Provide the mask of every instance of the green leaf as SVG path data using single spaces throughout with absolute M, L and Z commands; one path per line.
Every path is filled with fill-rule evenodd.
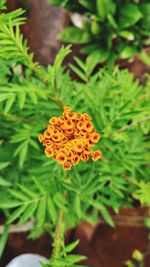
M 2 177 L 0 175 L 0 186 L 8 187 L 12 185 L 11 183 Z
M 146 65 L 150 66 L 150 56 L 143 50 L 138 54 L 140 58 Z
M 110 215 L 109 216 L 109 212 L 107 210 L 102 204 L 95 200 L 90 200 L 89 202 L 91 205 L 99 210 L 106 221 L 107 223 L 113 227 L 115 226 L 115 225 Z
M 6 224 L 10 224 L 21 216 L 21 215 L 25 210 L 27 208 L 27 204 L 25 204 L 15 210 L 9 217 L 6 223 Z
M 126 46 L 121 50 L 120 54 L 120 58 L 123 59 L 125 59 L 135 56 L 138 52 L 137 48 L 132 46 Z
M 28 140 L 24 142 L 21 151 L 20 149 L 19 158 L 19 162 L 20 168 L 22 168 L 25 161 L 27 157 L 28 149 L 28 143 L 29 145 Z
M 40 201 L 38 207 L 36 217 L 36 224 L 37 228 L 38 228 L 42 227 L 45 221 L 46 211 L 46 198 L 43 197 Z
M 16 97 L 16 95 L 14 94 L 9 94 L 9 98 L 7 99 L 6 104 L 4 109 L 4 113 L 7 114 L 11 108 L 15 101 Z
M 23 224 L 24 223 L 33 216 L 37 208 L 38 204 L 38 202 L 34 202 L 36 203 L 32 202 L 34 203 L 29 204 L 24 211 L 19 221 L 19 224 Z
M 30 190 L 29 186 L 27 187 L 23 185 L 19 184 L 18 185 L 19 189 L 29 197 L 33 198 L 37 198 L 38 197 L 37 193 L 35 193 L 31 188 Z
M 52 199 L 49 195 L 48 197 L 47 202 L 47 209 L 49 216 L 53 223 L 56 223 L 57 217 L 57 213 Z
M 2 255 L 4 251 L 8 238 L 9 234 L 9 225 L 5 225 L 4 228 L 2 235 L 0 237 L 0 258 L 2 258 Z
M 144 206 L 149 206 L 150 208 L 150 182 L 146 182 L 142 181 L 139 184 L 139 188 L 137 189 L 135 193 L 133 193 L 133 196 L 140 201 L 143 206 L 146 205 Z
M 25 104 L 26 96 L 26 92 L 23 91 L 18 94 L 19 101 L 19 105 L 20 109 L 23 109 Z
M 11 162 L 0 162 L 0 170 L 1 170 L 7 167 L 10 163 Z
M 81 219 L 82 215 L 81 207 L 81 203 L 79 195 L 76 194 L 74 198 L 74 209 L 78 217 Z
M 97 13 L 101 21 L 104 21 L 107 16 L 109 13 L 112 14 L 114 13 L 115 9 L 115 5 L 112 0 L 96 0 L 96 3 Z
M 86 82 L 87 80 L 87 78 L 84 72 L 82 71 L 77 67 L 71 64 L 69 65 L 72 70 L 84 81 Z
M 0 102 L 1 102 L 9 98 L 9 94 L 7 93 L 1 93 L 0 96 Z
M 9 209 L 17 207 L 21 205 L 23 203 L 20 201 L 9 199 L 0 199 L 0 208 L 3 209 Z
M 45 195 L 46 193 L 46 192 L 45 188 L 35 176 L 32 176 L 32 178 L 35 184 L 41 193 Z
M 99 50 L 93 52 L 87 57 L 86 62 L 86 71 L 88 76 L 90 76 L 92 73 L 97 64 L 104 63 L 107 59 L 109 54 L 108 51 L 103 49 L 99 48 Z
M 143 16 L 137 4 L 129 3 L 127 4 L 126 4 L 122 7 L 119 20 L 119 24 L 120 28 L 127 28 L 134 25 L 135 24 L 140 20 Z
M 66 246 L 65 247 L 65 251 L 66 253 L 70 253 L 71 251 L 75 249 L 75 248 L 79 243 L 81 241 L 77 240 L 72 243 Z
M 87 43 L 91 41 L 91 35 L 87 32 L 86 32 L 82 29 L 75 27 L 71 26 L 73 27 L 68 27 L 60 34 L 59 39 L 62 41 L 69 43 L 78 43 L 83 44 Z

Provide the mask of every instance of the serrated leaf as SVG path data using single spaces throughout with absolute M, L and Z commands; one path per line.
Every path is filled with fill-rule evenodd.
M 14 211 L 9 217 L 6 223 L 6 224 L 10 224 L 14 221 L 19 218 L 26 208 L 27 206 L 27 204 L 25 204 L 21 206 Z
M 57 219 L 57 213 L 54 205 L 53 202 L 52 198 L 49 196 L 48 195 L 47 204 L 47 210 L 51 220 L 52 220 L 53 223 L 55 223 Z
M 38 228 L 42 227 L 45 221 L 46 211 L 46 199 L 44 196 L 40 201 L 38 205 L 38 207 L 36 217 L 36 224 L 37 228 Z
M 25 210 L 24 211 L 19 221 L 19 224 L 23 224 L 24 223 L 29 219 L 32 217 L 35 212 L 37 208 L 38 204 L 38 202 L 34 202 L 30 204 L 29 204 Z
M 10 95 L 6 102 L 4 110 L 4 113 L 7 114 L 11 108 L 14 102 L 15 102 L 16 96 L 15 94 L 10 94 Z

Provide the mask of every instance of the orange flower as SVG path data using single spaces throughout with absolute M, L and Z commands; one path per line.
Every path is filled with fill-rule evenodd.
M 59 134 L 55 134 L 52 136 L 52 140 L 55 142 L 60 142 L 61 140 L 61 135 Z
M 73 149 L 75 152 L 82 152 L 83 148 L 82 142 L 80 141 L 76 141 L 78 142 L 74 144 Z
M 99 141 L 100 137 L 101 136 L 97 133 L 94 133 L 90 135 L 90 139 L 93 143 L 97 143 Z
M 67 129 L 72 129 L 74 126 L 74 124 L 72 120 L 68 119 L 65 121 L 64 122 L 64 128 Z
M 74 158 L 73 156 L 72 161 L 73 165 L 77 165 L 78 164 L 80 160 L 80 156 L 78 155 L 74 155 Z
M 63 152 L 58 152 L 57 156 L 56 154 L 56 159 L 60 164 L 64 164 L 67 160 L 67 157 L 65 153 Z
M 58 123 L 58 118 L 56 117 L 52 117 L 49 121 L 50 123 L 55 125 L 56 124 Z
M 70 170 L 71 168 L 79 163 L 80 159 L 85 162 L 87 162 L 90 156 L 95 161 L 101 158 L 101 151 L 98 150 L 94 152 L 91 149 L 98 141 L 100 139 L 100 135 L 96 132 L 91 121 L 91 117 L 87 114 L 73 113 L 70 107 L 65 107 L 64 110 L 63 115 L 58 117 L 52 117 L 49 121 L 50 123 L 44 133 L 44 135 L 40 134 L 38 137 L 42 145 L 46 147 L 45 151 L 46 157 L 51 157 L 55 160 L 60 164 L 61 164 L 64 170 Z
M 66 170 L 71 170 L 71 166 L 72 167 L 70 163 L 68 162 L 67 162 L 63 164 L 63 169 Z
M 96 161 L 101 158 L 102 154 L 100 150 L 96 150 L 98 151 L 93 152 L 92 156 L 92 160 L 95 161 Z
M 87 132 L 91 132 L 93 130 L 93 126 L 91 122 L 90 121 L 86 121 L 88 122 L 85 122 L 85 128 Z
M 70 112 L 66 112 L 65 114 L 66 118 L 71 119 L 75 119 L 76 117 L 75 113 Z
M 64 112 L 70 112 L 72 110 L 69 106 L 65 106 L 64 108 Z
M 46 138 L 50 138 L 51 136 L 51 132 L 50 134 L 49 130 L 46 130 L 44 133 L 44 137 Z
M 85 128 L 85 123 L 83 121 L 79 121 L 77 124 L 77 129 L 82 130 Z
M 73 134 L 74 130 L 72 129 L 66 129 L 65 132 L 68 136 L 69 135 Z
M 85 112 L 82 116 L 85 121 L 90 121 L 91 119 L 91 117 L 86 113 Z
M 82 118 L 82 114 L 78 113 L 77 113 L 75 117 L 75 120 L 81 120 Z
M 53 150 L 50 148 L 46 148 L 45 151 L 45 153 L 47 157 L 51 157 L 53 154 Z
M 61 123 L 63 123 L 65 119 L 63 116 L 59 116 L 61 117 L 58 117 L 58 121 Z
M 85 145 L 84 148 L 84 154 L 90 155 L 91 154 L 91 150 L 90 152 L 88 145 Z
M 87 162 L 89 158 L 89 156 L 87 154 L 81 153 L 80 157 L 82 161 Z
M 41 144 L 44 140 L 44 137 L 41 133 L 40 135 L 39 133 L 38 138 Z

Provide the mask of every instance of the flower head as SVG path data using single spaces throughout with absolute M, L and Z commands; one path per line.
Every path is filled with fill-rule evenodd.
M 60 164 L 61 164 L 64 170 L 70 170 L 73 165 L 77 165 L 81 160 L 87 162 L 90 156 L 94 162 L 100 159 L 102 154 L 100 150 L 96 150 L 94 153 L 91 149 L 100 139 L 100 134 L 97 134 L 91 121 L 91 117 L 87 114 L 76 113 L 72 112 L 71 107 L 65 107 L 64 110 L 63 115 L 58 117 L 54 117 L 50 118 L 49 123 L 50 123 L 44 133 L 39 135 L 39 141 L 46 147 L 45 151 L 46 157 L 51 157 L 55 160 Z

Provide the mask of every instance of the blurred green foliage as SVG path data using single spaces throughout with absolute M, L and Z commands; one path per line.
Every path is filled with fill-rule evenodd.
M 104 68 L 95 72 L 95 68 L 98 62 L 97 58 L 90 55 L 84 63 L 79 58 L 75 58 L 77 65 L 70 65 L 71 69 L 78 75 L 79 80 L 73 80 L 63 64 L 63 60 L 71 51 L 70 46 L 61 48 L 53 64 L 43 68 L 38 62 L 33 61 L 33 55 L 28 52 L 27 43 L 23 39 L 18 26 L 24 22 L 22 9 L 5 14 L 0 14 L 0 124 L 1 128 L 0 135 L 0 208 L 6 217 L 5 229 L 0 241 L 0 253 L 2 254 L 7 237 L 10 224 L 14 222 L 23 224 L 32 218 L 34 226 L 30 234 L 30 238 L 36 238 L 46 231 L 53 236 L 60 210 L 64 211 L 64 221 L 62 225 L 62 233 L 60 245 L 60 252 L 54 266 L 77 266 L 74 264 L 82 259 L 80 257 L 68 254 L 74 247 L 64 249 L 64 234 L 67 228 L 74 227 L 83 220 L 94 222 L 103 219 L 114 228 L 114 223 L 108 211 L 108 207 L 118 212 L 120 208 L 134 206 L 134 201 L 140 201 L 142 205 L 149 206 L 150 184 L 150 170 L 149 166 L 150 154 L 149 146 L 150 116 L 150 80 L 149 76 L 145 86 L 140 85 L 138 81 L 133 81 L 132 75 L 126 70 L 120 70 L 116 67 L 112 70 Z M 103 159 L 96 162 L 81 163 L 75 168 L 66 174 L 57 163 L 46 157 L 37 139 L 38 134 L 45 128 L 50 117 L 60 115 L 64 105 L 71 106 L 75 112 L 86 112 L 91 115 L 96 130 L 102 135 L 102 139 L 97 146 L 103 152 Z M 63 196 L 67 190 L 67 199 Z M 51 262 L 47 266 L 53 266 Z
M 112 1 L 114 0 L 93 0 L 95 1 L 87 0 L 49 0 L 49 2 L 55 5 L 59 5 L 69 10 L 74 13 L 78 13 L 82 15 L 82 27 L 75 26 L 71 26 L 64 29 L 60 36 L 60 40 L 69 43 L 73 43 L 84 44 L 81 50 L 84 54 L 90 55 L 92 54 L 97 57 L 99 57 L 99 62 L 101 63 L 106 61 L 111 63 L 118 59 L 127 59 L 132 58 L 135 54 L 140 54 L 142 49 L 150 44 L 150 2 L 147 0 L 136 1 L 122 0 Z M 150 64 L 150 60 L 148 56 L 145 52 L 142 52 L 141 58 L 149 65 Z

